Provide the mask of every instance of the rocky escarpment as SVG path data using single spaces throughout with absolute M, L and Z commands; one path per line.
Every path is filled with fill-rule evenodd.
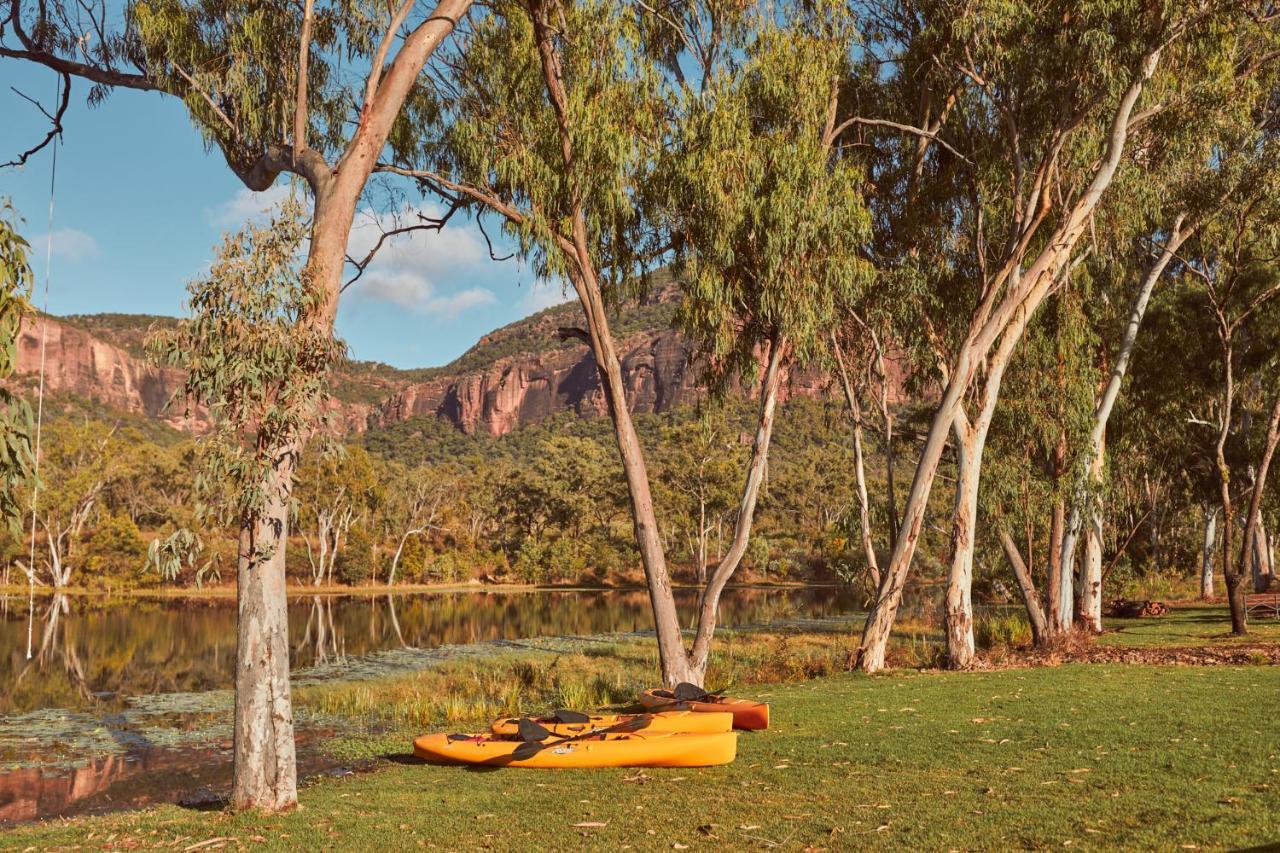
M 172 411 L 166 410 L 166 404 L 182 384 L 185 375 L 181 370 L 155 367 L 122 348 L 106 342 L 77 327 L 46 316 L 24 318 L 17 343 L 17 373 L 24 374 L 33 384 L 40 369 L 42 345 L 44 349 L 45 389 L 48 394 L 68 393 L 91 399 L 115 409 L 164 420 L 177 428 L 198 431 L 208 425 L 204 411 L 193 411 L 189 418 L 176 406 Z
M 489 333 L 455 362 L 442 368 L 405 371 L 378 364 L 354 362 L 335 372 L 328 410 L 332 432 L 343 434 L 387 426 L 419 416 L 443 416 L 465 432 L 501 435 L 567 410 L 584 417 L 602 417 L 608 411 L 591 350 L 576 340 L 562 341 L 557 330 L 578 320 L 576 306 L 566 305 L 546 310 Z M 190 416 L 165 406 L 184 379 L 181 370 L 151 366 L 141 355 L 141 342 L 150 326 L 176 322 L 171 318 L 122 315 L 93 315 L 67 318 L 34 317 L 24 321 L 18 344 L 18 370 L 32 387 L 39 368 L 42 337 L 47 334 L 46 392 L 71 394 L 120 411 L 160 419 L 180 429 L 199 432 L 208 427 L 207 413 L 196 409 Z M 658 288 L 643 302 L 621 310 L 613 319 L 626 394 L 633 413 L 659 413 L 696 402 L 705 394 L 699 365 L 692 359 L 690 342 L 671 328 L 678 292 L 670 285 Z M 785 378 L 782 397 L 829 395 L 832 391 L 830 380 L 819 371 L 804 370 Z M 904 400 L 900 376 L 895 376 L 895 403 Z
M 461 376 L 446 376 L 409 385 L 377 407 L 370 419 L 370 426 L 385 426 L 417 416 L 432 415 L 446 417 L 465 432 L 503 435 L 523 425 L 539 422 L 560 410 L 571 410 L 587 418 L 607 415 L 605 399 L 592 353 L 586 345 L 500 359 L 487 367 Z M 697 364 L 693 361 L 688 341 L 676 331 L 668 329 L 636 333 L 618 342 L 625 393 L 633 413 L 657 413 L 696 402 L 705 394 Z M 817 396 L 829 393 L 826 377 L 815 371 L 799 371 L 787 379 L 782 396 Z

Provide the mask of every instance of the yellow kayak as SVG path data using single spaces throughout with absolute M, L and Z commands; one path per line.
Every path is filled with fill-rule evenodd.
M 600 715 L 572 714 L 556 715 L 532 718 L 534 722 L 544 727 L 554 735 L 565 737 L 579 735 L 589 731 L 607 729 L 618 732 L 659 732 L 714 733 L 731 731 L 734 720 L 731 712 L 703 713 L 685 710 L 642 714 Z M 495 735 L 514 736 L 518 733 L 519 718 L 504 718 L 493 721 L 490 728 Z
M 422 736 L 414 740 L 414 755 L 431 763 L 543 768 L 678 767 L 697 767 L 728 764 L 736 757 L 737 734 L 733 732 L 708 733 L 636 732 L 632 733 L 608 733 L 572 738 L 554 738 L 539 742 L 522 741 L 491 734 L 466 735 L 432 734 Z

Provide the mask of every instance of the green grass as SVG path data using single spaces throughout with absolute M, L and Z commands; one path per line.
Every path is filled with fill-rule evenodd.
M 302 810 L 274 818 L 172 808 L 16 828 L 0 839 L 0 848 L 81 844 L 119 848 L 168 844 L 182 848 L 214 837 L 229 837 L 256 849 L 400 849 L 418 846 L 452 849 L 678 849 L 747 848 L 776 844 L 786 849 L 875 847 L 999 849 L 1060 846 L 1177 848 L 1181 845 L 1241 847 L 1275 840 L 1280 747 L 1274 715 L 1280 672 L 1274 668 L 1178 668 L 1068 665 L 1060 667 L 959 674 L 902 674 L 873 678 L 849 674 L 744 691 L 772 702 L 775 725 L 769 732 L 741 735 L 738 761 L 729 767 L 697 770 L 489 771 L 402 764 L 409 733 L 362 741 L 364 751 L 391 754 L 376 772 L 315 782 L 302 790 Z
M 1120 646 L 1139 647 L 1166 646 L 1193 646 L 1223 643 L 1239 643 L 1280 642 L 1280 620 L 1256 618 L 1249 621 L 1249 634 L 1243 638 L 1230 634 L 1230 622 L 1226 604 L 1217 606 L 1172 607 L 1166 616 L 1153 618 L 1107 619 L 1103 623 L 1107 631 L 1099 638 L 1099 642 Z

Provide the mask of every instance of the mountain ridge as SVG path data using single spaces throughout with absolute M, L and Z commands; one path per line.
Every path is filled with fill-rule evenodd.
M 453 361 L 437 367 L 402 369 L 378 362 L 348 361 L 334 371 L 329 409 L 338 433 L 359 433 L 430 415 L 445 418 L 464 432 L 500 435 L 567 410 L 583 417 L 603 417 L 607 412 L 592 353 L 581 341 L 559 335 L 559 329 L 579 319 L 575 304 L 565 302 L 490 331 Z M 180 370 L 151 365 L 142 354 L 146 335 L 153 327 L 177 324 L 179 317 L 105 313 L 62 316 L 37 315 L 24 320 L 19 338 L 17 371 L 32 385 L 38 369 L 42 336 L 47 333 L 46 390 L 97 402 L 111 409 L 160 420 L 177 429 L 197 433 L 208 427 L 207 414 L 197 409 L 188 416 L 165 407 L 184 379 Z M 635 413 L 657 413 L 699 401 L 706 394 L 688 340 L 672 326 L 680 292 L 668 276 L 656 280 L 647 297 L 611 312 L 610 322 L 618 347 L 628 399 Z M 788 377 L 783 396 L 828 396 L 830 383 L 820 371 L 801 370 Z

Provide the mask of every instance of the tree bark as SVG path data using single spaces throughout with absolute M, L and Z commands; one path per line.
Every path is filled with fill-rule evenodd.
M 1247 634 L 1247 612 L 1244 606 L 1244 589 L 1243 580 L 1247 563 L 1255 558 L 1257 541 L 1260 537 L 1261 508 L 1270 466 L 1280 439 L 1280 393 L 1277 393 L 1271 410 L 1263 453 L 1259 465 L 1245 520 L 1245 526 L 1234 591 L 1228 581 L 1229 591 L 1239 600 L 1240 610 L 1238 615 L 1234 601 L 1232 607 L 1233 634 Z
M 771 342 L 767 365 L 761 388 L 759 416 L 752 451 L 734 530 L 734 536 L 724 557 L 713 571 L 700 603 L 697 627 L 689 662 L 689 674 L 696 684 L 703 685 L 718 614 L 718 604 L 723 590 L 740 563 L 748 544 L 760 489 L 764 479 L 784 361 L 789 345 L 785 338 L 776 335 Z
M 1216 537 L 1216 526 L 1219 508 L 1206 506 L 1202 555 L 1202 562 L 1200 580 L 1200 598 L 1207 601 L 1214 597 L 1214 556 Z
M 847 370 L 841 346 L 833 332 L 830 338 L 845 398 L 853 424 L 855 480 L 856 492 L 859 505 L 860 533 L 862 546 L 872 584 L 878 588 L 881 576 L 871 530 L 869 498 L 866 483 L 864 460 L 862 409 Z M 891 511 L 889 523 L 894 524 Z M 893 471 L 890 466 L 890 479 Z
M 987 366 L 987 375 L 983 381 L 977 417 L 972 426 L 962 408 L 957 412 L 953 427 L 955 438 L 957 465 L 956 499 L 952 529 L 952 553 L 944 613 L 947 665 L 954 669 L 971 668 L 975 655 L 972 602 L 972 581 L 980 480 L 985 443 L 997 405 L 1003 377 L 1028 321 L 1028 313 L 1018 314 L 1001 339 Z
M 1270 586 L 1273 575 L 1273 567 L 1271 563 L 1269 550 L 1267 542 L 1267 533 L 1263 518 L 1260 514 L 1257 521 L 1257 528 L 1254 540 L 1254 557 L 1253 561 L 1254 573 L 1254 592 L 1265 592 Z
M 253 808 L 274 812 L 294 807 L 298 795 L 289 672 L 289 648 L 285 568 L 286 528 L 276 522 L 287 517 L 292 470 L 291 456 L 283 456 L 269 476 L 266 486 L 269 497 L 261 515 L 247 522 L 241 530 L 237 572 L 237 662 L 235 684 L 233 806 L 238 809 Z
M 999 534 L 1004 553 L 1017 582 L 1020 594 L 1027 612 L 1034 644 L 1043 647 L 1047 642 L 1049 635 L 1047 620 L 1030 572 L 1020 554 L 1017 546 L 1007 531 L 1001 529 Z
M 975 429 L 971 428 L 963 413 L 957 415 L 954 427 L 957 476 L 952 528 L 952 557 L 945 596 L 944 615 L 946 662 L 950 669 L 965 669 L 972 666 L 975 655 L 972 603 L 973 556 L 981 451 Z
M 1095 493 L 1087 511 L 1088 521 L 1085 531 L 1084 544 L 1085 557 L 1080 574 L 1080 618 L 1086 629 L 1094 633 L 1100 633 L 1102 629 L 1102 595 L 1103 577 L 1102 554 L 1103 524 L 1103 505 L 1101 495 Z M 1101 484 L 1103 455 L 1100 451 L 1093 459 L 1090 476 L 1095 484 Z M 1063 572 L 1068 571 L 1068 562 L 1064 551 L 1063 560 Z M 1071 529 L 1068 522 L 1067 533 Z

